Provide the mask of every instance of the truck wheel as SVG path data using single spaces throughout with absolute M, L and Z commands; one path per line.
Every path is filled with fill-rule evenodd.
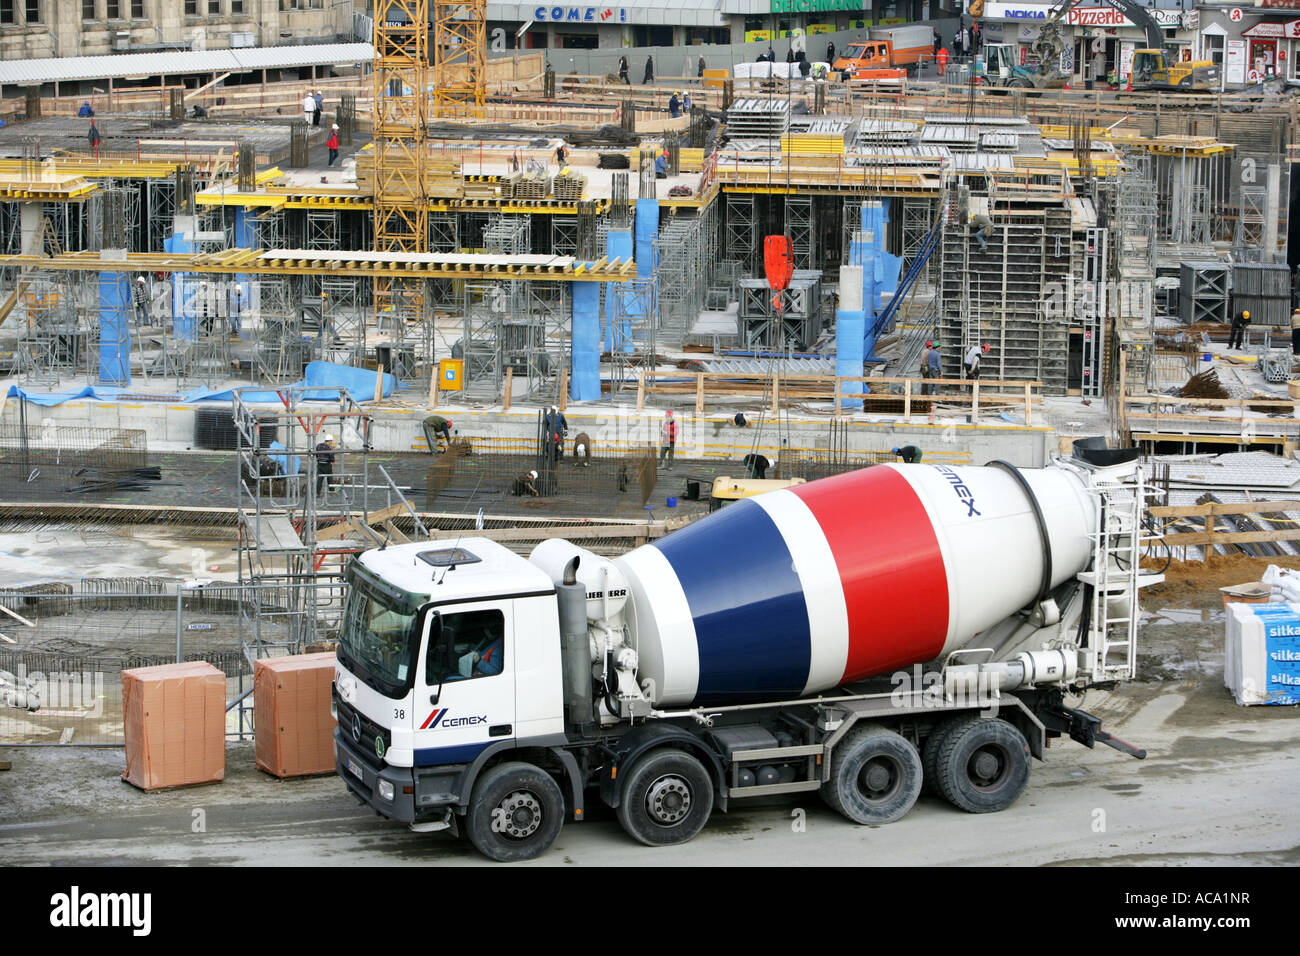
M 970 716 L 952 725 L 944 735 L 936 755 L 936 785 L 942 796 L 955 806 L 972 813 L 996 812 L 1007 808 L 1017 800 L 1028 784 L 1030 751 L 1023 734 L 1006 720 Z
M 938 723 L 927 738 L 922 749 L 923 783 L 922 792 L 928 794 L 940 794 L 937 783 L 938 773 L 938 754 L 947 736 L 955 726 L 961 724 L 963 717 L 950 717 Z
M 918 798 L 922 782 L 922 763 L 916 748 L 899 734 L 879 728 L 867 728 L 852 733 L 834 749 L 830 778 L 820 789 L 824 799 L 831 807 L 855 823 L 870 825 L 883 825 L 898 820 L 910 810 Z
M 532 859 L 549 848 L 560 831 L 564 816 L 564 800 L 559 787 L 551 776 L 533 765 L 521 762 L 511 762 L 498 765 L 485 772 L 475 784 L 466 818 L 468 840 L 485 856 L 500 862 Z
M 634 767 L 625 785 L 617 812 L 620 824 L 631 837 L 648 846 L 661 846 L 688 842 L 702 829 L 712 812 L 714 796 L 713 784 L 707 771 L 694 756 L 678 749 L 658 749 L 642 758 Z

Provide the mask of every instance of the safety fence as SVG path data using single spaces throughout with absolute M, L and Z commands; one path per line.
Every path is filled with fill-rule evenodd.
M 186 661 L 206 661 L 226 675 L 227 736 L 246 736 L 252 732 L 252 660 L 262 657 L 304 652 L 332 645 L 342 618 L 342 586 L 337 579 L 258 586 L 219 583 L 182 585 L 160 578 L 84 580 L 76 593 L 69 584 L 42 584 L 20 589 L 0 589 L 0 746 L 62 745 L 119 746 L 124 743 L 121 671 Z M 297 639 L 305 606 L 320 619 L 315 632 L 321 644 L 310 648 Z

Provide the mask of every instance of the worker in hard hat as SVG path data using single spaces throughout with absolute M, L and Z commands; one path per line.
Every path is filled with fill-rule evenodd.
M 1296 308 L 1292 313 L 1290 322 L 1291 326 L 1291 335 L 1293 356 L 1300 356 L 1300 308 Z
M 991 349 L 988 343 L 973 345 L 968 351 L 963 361 L 963 365 L 967 379 L 978 379 L 982 357 Z
M 573 449 L 573 454 L 575 459 L 581 459 L 581 463 L 583 467 L 588 467 L 591 459 L 591 448 L 592 444 L 589 435 L 585 432 L 580 432 L 576 437 Z
M 933 341 L 927 341 L 920 357 L 919 373 L 922 379 L 928 379 L 930 376 L 930 365 L 929 360 L 930 354 L 933 349 Z M 922 394 L 927 394 L 925 384 L 922 387 Z
M 668 154 L 665 149 L 655 160 L 655 174 L 657 179 L 666 179 L 668 175 Z
M 903 463 L 912 464 L 920 463 L 922 455 L 921 449 L 913 444 L 892 448 L 890 453 L 900 458 Z
M 531 470 L 520 475 L 514 479 L 511 488 L 512 495 L 519 496 L 531 496 L 536 497 L 540 495 L 535 483 L 539 473 L 535 470 Z
M 1250 311 L 1242 310 L 1232 319 L 1228 347 L 1230 349 L 1243 349 L 1244 330 L 1250 323 Z
M 328 490 L 329 480 L 334 472 L 338 443 L 333 437 L 327 436 L 316 446 L 317 470 L 316 495 L 321 496 Z
M 432 414 L 424 419 L 422 426 L 428 445 L 430 454 L 434 454 L 445 449 L 451 440 L 451 430 L 453 426 L 451 421 L 437 414 Z

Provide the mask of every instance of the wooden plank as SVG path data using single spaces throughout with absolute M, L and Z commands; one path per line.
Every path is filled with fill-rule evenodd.
M 1154 517 L 1183 517 L 1238 514 L 1266 514 L 1290 511 L 1300 511 L 1300 500 L 1275 500 L 1243 503 L 1232 503 L 1212 502 L 1204 504 L 1184 506 L 1152 506 L 1148 512 Z
M 305 546 L 289 518 L 284 515 L 263 515 L 255 521 L 255 539 L 259 551 L 269 553 L 303 551 Z
M 1179 546 L 1251 543 L 1300 540 L 1300 528 L 1282 530 L 1257 532 L 1197 532 L 1166 535 L 1157 540 L 1171 547 Z

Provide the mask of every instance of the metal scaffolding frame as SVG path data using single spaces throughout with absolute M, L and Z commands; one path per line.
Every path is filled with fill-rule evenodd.
M 726 222 L 725 226 L 726 246 L 729 257 L 739 260 L 746 275 L 751 274 L 755 267 L 755 259 L 758 243 L 759 229 L 755 206 L 754 196 L 749 194 L 726 193 Z
M 576 255 L 578 243 L 578 217 L 562 216 L 551 216 L 551 254 L 559 256 L 571 256 Z
M 431 213 L 428 218 L 429 230 L 429 251 L 442 252 L 455 252 L 461 248 L 459 236 L 459 216 L 455 213 Z
M 609 319 L 612 327 L 611 370 L 611 393 L 617 393 L 635 382 L 632 369 L 639 367 L 647 369 L 651 382 L 658 356 L 656 333 L 658 306 L 659 276 L 610 284 Z
M 26 277 L 19 300 L 22 309 L 15 361 L 15 371 L 31 384 L 57 385 L 61 374 L 76 373 L 80 368 L 85 339 L 71 275 L 32 273 Z
M 339 364 L 361 367 L 366 357 L 366 327 L 368 309 L 364 306 L 370 294 L 368 279 L 343 276 L 323 276 L 321 284 L 321 296 L 323 315 L 320 330 L 319 354 L 327 360 Z
M 302 336 L 301 311 L 294 286 L 298 277 L 280 276 L 264 276 L 257 279 L 257 293 L 252 311 L 256 321 L 258 338 L 255 354 L 260 380 L 270 383 L 285 383 L 300 380 L 307 358 Z
M 814 214 L 814 198 L 810 195 L 786 195 L 785 200 L 785 223 L 787 232 L 790 238 L 794 269 L 816 269 Z
M 1259 262 L 1263 260 L 1262 254 L 1264 249 L 1266 232 L 1266 220 L 1267 190 L 1265 186 L 1241 185 L 1240 190 L 1239 212 L 1233 242 L 1234 255 L 1240 260 Z

